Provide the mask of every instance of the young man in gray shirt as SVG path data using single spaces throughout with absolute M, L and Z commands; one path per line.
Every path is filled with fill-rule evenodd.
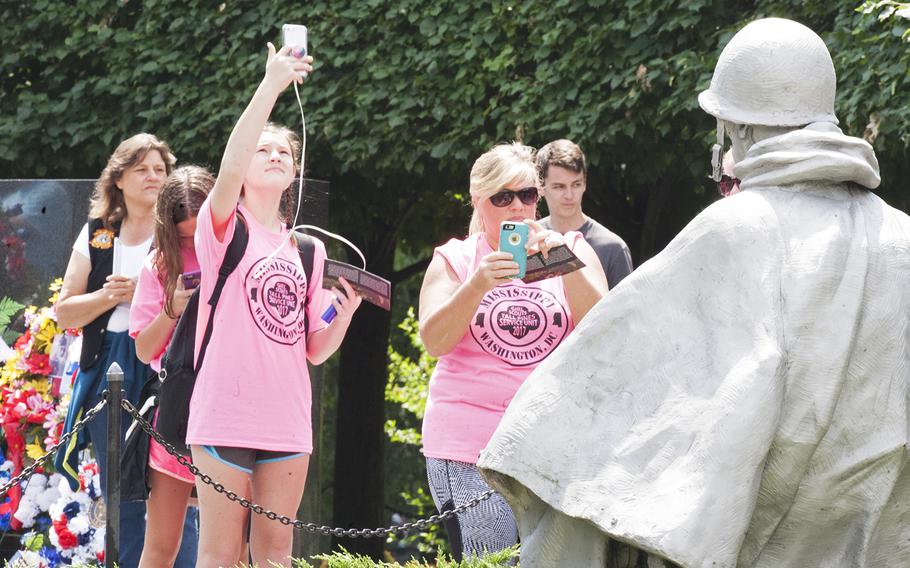
M 582 198 L 586 188 L 586 160 L 580 147 L 568 140 L 562 139 L 548 143 L 537 152 L 537 167 L 542 186 L 542 194 L 546 200 L 550 215 L 539 222 L 545 227 L 558 232 L 579 231 L 597 253 L 611 289 L 633 270 L 629 248 L 622 239 L 602 225 L 585 215 L 582 209 Z

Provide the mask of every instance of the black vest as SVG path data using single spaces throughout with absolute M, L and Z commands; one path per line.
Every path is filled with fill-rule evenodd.
M 120 222 L 115 223 L 112 229 L 109 246 L 103 248 L 95 245 L 106 243 L 106 238 L 96 239 L 96 232 L 105 229 L 102 219 L 90 219 L 88 223 L 88 234 L 91 268 L 88 279 L 86 293 L 91 293 L 102 288 L 113 269 L 113 238 L 119 235 Z M 99 316 L 94 320 L 83 327 L 83 334 L 80 359 L 80 370 L 87 370 L 98 362 L 109 319 L 116 306 Z

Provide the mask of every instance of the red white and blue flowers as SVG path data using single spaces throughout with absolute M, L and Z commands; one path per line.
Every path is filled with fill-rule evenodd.
M 33 306 L 26 308 L 24 315 L 25 330 L 10 349 L 5 350 L 0 361 L 0 450 L 0 486 L 46 453 L 47 449 L 58 442 L 69 401 L 68 391 L 69 377 L 63 378 L 61 387 L 61 361 L 65 362 L 67 349 L 75 333 L 58 328 L 54 307 L 61 283 L 59 279 L 51 287 L 50 305 L 40 308 Z M 80 469 L 81 488 L 74 493 L 63 477 L 49 469 L 40 468 L 25 482 L 11 490 L 0 502 L 0 531 L 21 531 L 20 550 L 9 565 L 48 568 L 71 565 L 84 566 L 103 564 L 104 532 L 103 521 L 92 523 L 92 511 L 100 500 L 98 468 L 86 455 Z

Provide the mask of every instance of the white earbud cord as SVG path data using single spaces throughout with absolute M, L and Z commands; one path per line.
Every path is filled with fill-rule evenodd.
M 355 251 L 362 261 L 363 269 L 366 270 L 366 261 L 363 254 L 355 245 L 345 238 L 341 236 L 316 226 L 304 224 L 295 226 L 292 230 L 296 231 L 300 229 L 314 230 L 339 241 L 345 244 Z
M 302 204 L 304 171 L 304 167 L 306 152 L 306 129 L 305 116 L 298 88 L 296 80 L 293 85 L 301 117 L 301 148 L 298 184 L 297 206 L 292 225 L 291 232 L 301 229 L 309 229 L 317 231 L 346 244 L 356 252 L 362 261 L 364 270 L 366 269 L 366 261 L 364 256 L 358 248 L 345 238 L 315 226 L 297 224 Z M 260 279 L 275 258 L 289 241 L 284 239 L 276 250 L 271 253 L 253 274 L 254 279 Z

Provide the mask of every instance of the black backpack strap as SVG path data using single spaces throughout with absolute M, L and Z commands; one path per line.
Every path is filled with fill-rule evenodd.
M 307 309 L 311 299 L 316 284 L 312 282 L 312 275 L 314 267 L 315 245 L 314 237 L 298 232 L 295 236 L 307 284 L 307 289 L 303 307 L 304 321 L 304 336 L 308 336 L 308 313 Z
M 213 324 L 216 307 L 227 279 L 236 268 L 245 253 L 249 237 L 245 222 L 238 209 L 235 213 L 237 217 L 235 224 L 234 234 L 223 259 L 218 274 L 218 278 L 209 301 L 210 311 L 195 367 L 195 372 L 198 376 L 213 330 Z

